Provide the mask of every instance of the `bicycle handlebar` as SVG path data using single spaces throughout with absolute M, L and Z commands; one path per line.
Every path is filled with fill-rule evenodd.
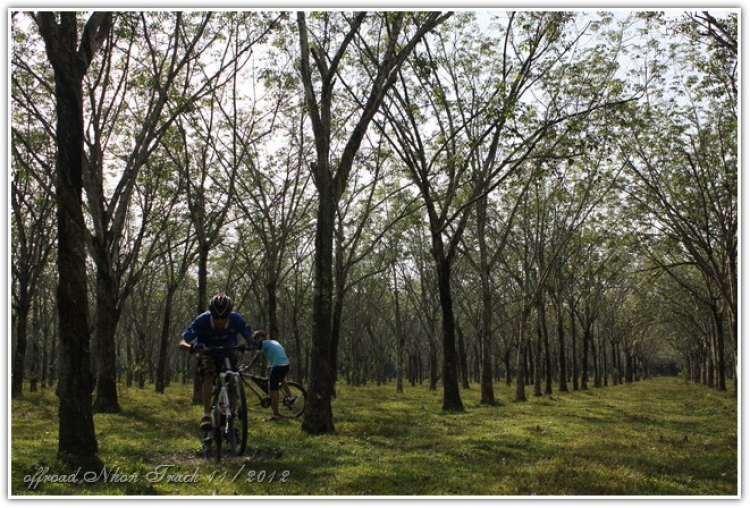
M 242 352 L 246 351 L 250 347 L 246 345 L 213 346 L 215 347 L 204 346 L 197 351 L 195 351 L 195 345 L 191 344 L 189 353 L 192 354 L 198 352 L 210 353 L 212 352 L 229 351 L 234 350 Z

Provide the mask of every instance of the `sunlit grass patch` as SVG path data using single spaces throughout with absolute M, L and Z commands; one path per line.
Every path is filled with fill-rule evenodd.
M 301 421 L 266 422 L 270 410 L 255 407 L 251 410 L 248 449 L 243 457 L 226 457 L 220 464 L 200 458 L 198 425 L 201 409 L 190 404 L 191 386 L 172 385 L 165 394 L 155 394 L 152 389 L 120 388 L 121 414 L 94 415 L 101 460 L 112 470 L 139 477 L 143 481 L 122 483 L 100 482 L 75 485 L 47 482 L 32 491 L 22 481 L 41 465 L 63 472 L 56 460 L 57 436 L 57 400 L 51 388 L 12 401 L 11 493 L 21 495 L 219 495 L 262 496 L 479 495 L 502 496 L 562 495 L 623 496 L 658 495 L 666 496 L 735 495 L 737 491 L 737 401 L 733 396 L 673 379 L 656 379 L 634 384 L 544 396 L 516 404 L 512 390 L 499 384 L 495 389 L 500 406 L 480 405 L 478 388 L 462 391 L 465 413 L 442 412 L 442 390 L 432 391 L 423 386 L 406 386 L 404 394 L 397 394 L 393 385 L 356 387 L 340 385 L 333 401 L 336 434 L 312 437 L 300 430 Z M 197 473 L 197 482 L 144 481 L 147 476 L 166 464 L 178 477 Z

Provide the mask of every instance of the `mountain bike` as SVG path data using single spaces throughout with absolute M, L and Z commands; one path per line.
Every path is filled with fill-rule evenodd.
M 239 369 L 235 370 L 232 365 L 229 356 L 224 356 L 220 372 L 215 376 L 214 381 L 211 407 L 212 429 L 204 431 L 202 448 L 204 457 L 208 459 L 213 455 L 218 462 L 221 458 L 223 441 L 227 443 L 229 451 L 236 456 L 243 455 L 246 449 L 248 428 L 247 405 L 242 375 Z M 210 353 L 238 351 L 246 351 L 245 345 L 203 348 L 204 353 Z
M 306 405 L 306 389 L 299 383 L 292 381 L 286 381 L 291 394 L 291 398 L 280 388 L 279 412 L 282 417 L 293 418 L 301 416 L 304 412 Z M 244 383 L 253 393 L 258 398 L 258 402 L 252 405 L 268 408 L 271 406 L 269 379 L 263 376 L 252 374 L 243 374 L 250 367 L 247 365 L 242 365 L 237 369 L 241 372 L 241 377 Z M 255 386 L 247 381 L 252 380 Z

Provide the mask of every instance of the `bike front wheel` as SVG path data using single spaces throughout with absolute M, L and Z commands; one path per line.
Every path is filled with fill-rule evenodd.
M 280 390 L 279 393 L 281 399 L 279 402 L 279 411 L 282 416 L 293 418 L 301 416 L 304 412 L 306 405 L 306 391 L 304 387 L 298 383 L 290 381 L 287 384 L 292 396 L 293 397 L 288 397 L 284 390 Z
M 222 424 L 221 426 L 222 413 L 218 406 L 218 400 L 215 399 L 215 405 L 213 411 L 213 430 L 212 428 L 215 449 L 214 450 L 214 455 L 217 462 L 221 461 L 222 437 Z
M 244 454 L 247 445 L 248 425 L 247 405 L 243 383 L 232 383 L 236 386 L 237 404 L 237 409 L 234 417 L 229 419 L 226 430 L 227 438 L 231 452 L 236 456 L 240 456 Z

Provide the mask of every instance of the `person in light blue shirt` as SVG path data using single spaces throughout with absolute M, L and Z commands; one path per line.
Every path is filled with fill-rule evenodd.
M 290 405 L 295 402 L 296 397 L 293 397 L 285 378 L 290 368 L 290 362 L 283 347 L 278 341 L 267 338 L 267 332 L 258 329 L 253 335 L 253 339 L 249 346 L 257 348 L 257 352 L 250 364 L 250 367 L 255 364 L 261 354 L 267 358 L 270 366 L 269 379 L 269 385 L 273 415 L 270 420 L 275 421 L 281 418 L 278 407 L 279 403 L 279 387 L 283 390 L 287 396 L 286 403 Z

